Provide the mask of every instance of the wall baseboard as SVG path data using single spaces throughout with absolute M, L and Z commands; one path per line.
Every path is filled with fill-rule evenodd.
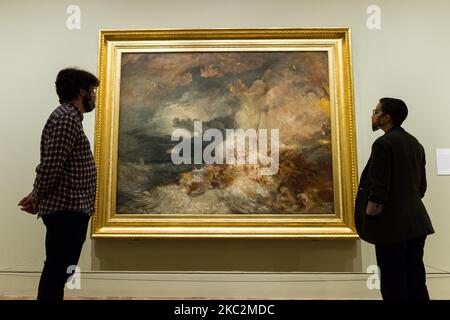
M 87 272 L 81 272 L 78 280 L 69 281 L 68 285 L 76 288 L 70 289 L 66 286 L 66 299 L 73 299 L 381 299 L 379 290 L 367 288 L 368 279 L 374 274 L 358 273 L 291 273 L 211 272 Z M 26 299 L 35 297 L 40 275 L 40 272 L 0 272 L 0 296 L 7 299 L 16 297 Z M 427 282 L 430 293 L 431 299 L 450 299 L 450 274 L 442 273 L 430 273 L 427 278 Z

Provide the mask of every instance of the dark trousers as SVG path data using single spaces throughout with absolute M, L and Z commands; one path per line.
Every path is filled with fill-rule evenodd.
M 45 242 L 46 258 L 39 284 L 37 300 L 63 300 L 65 283 L 72 274 L 68 269 L 71 266 L 77 266 L 83 244 L 85 240 L 90 216 L 84 213 L 69 211 L 60 211 L 51 214 L 43 215 L 42 218 L 47 230 Z
M 426 236 L 403 241 L 398 243 L 383 245 L 375 245 L 378 268 L 380 268 L 380 283 L 383 300 L 429 300 L 429 296 L 426 284 L 426 275 L 423 260 L 424 248 Z

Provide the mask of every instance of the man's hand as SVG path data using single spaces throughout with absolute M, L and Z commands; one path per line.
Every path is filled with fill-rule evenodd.
M 382 212 L 383 206 L 383 205 L 375 203 L 376 202 L 368 201 L 368 203 L 366 209 L 366 214 L 370 216 L 374 216 L 378 215 Z
M 35 214 L 37 213 L 37 204 L 31 192 L 30 194 L 23 198 L 18 204 L 19 205 L 21 210 L 34 215 Z

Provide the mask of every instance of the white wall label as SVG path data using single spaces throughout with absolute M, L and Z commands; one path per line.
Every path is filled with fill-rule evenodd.
M 450 175 L 450 149 L 436 149 L 437 168 L 438 174 L 439 175 Z

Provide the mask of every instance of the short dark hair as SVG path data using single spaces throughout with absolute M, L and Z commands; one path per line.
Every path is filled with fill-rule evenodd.
M 396 126 L 400 126 L 407 117 L 408 113 L 408 109 L 405 103 L 405 102 L 400 99 L 392 98 L 383 98 L 379 100 L 381 104 L 381 111 L 385 114 L 387 114 L 391 116 L 394 125 Z
M 55 84 L 56 86 L 56 91 L 59 98 L 59 103 L 65 103 L 77 98 L 80 90 L 83 89 L 89 91 L 90 87 L 98 87 L 99 83 L 98 78 L 94 75 L 86 71 L 75 68 L 67 68 L 60 71 L 57 76 Z

